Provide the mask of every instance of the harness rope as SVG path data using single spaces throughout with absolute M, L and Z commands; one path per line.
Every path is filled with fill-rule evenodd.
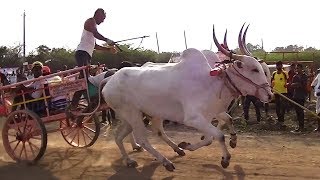
M 243 95 L 239 89 L 234 83 L 227 72 L 225 70 L 228 68 L 224 65 L 229 62 L 226 62 L 224 61 L 220 63 L 223 65 L 224 72 L 223 74 L 224 84 L 230 91 L 232 95 L 232 96 L 237 97 L 240 95 L 243 96 Z M 260 84 L 262 85 L 257 84 L 239 72 L 234 66 L 235 65 L 230 65 L 233 67 L 234 71 L 229 71 L 233 74 L 248 82 L 256 87 L 255 97 L 259 95 L 259 89 L 261 88 L 267 92 L 266 88 L 270 86 L 268 83 Z M 219 98 L 221 99 L 222 89 L 221 87 L 221 90 L 219 94 Z M 232 53 L 230 53 L 231 58 L 232 57 Z M 232 58 L 230 61 L 232 62 Z

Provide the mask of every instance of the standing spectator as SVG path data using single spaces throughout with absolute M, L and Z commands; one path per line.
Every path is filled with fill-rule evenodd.
M 279 95 L 278 93 L 280 93 L 284 95 L 287 95 L 287 79 L 288 75 L 286 71 L 283 70 L 283 65 L 281 61 L 278 61 L 276 64 L 276 69 L 277 69 L 274 73 L 273 71 L 271 82 L 273 90 L 274 91 L 276 92 L 275 95 L 276 113 L 278 118 L 277 121 L 276 125 L 280 127 L 281 128 L 286 127 L 283 125 L 284 121 L 285 108 L 286 104 L 285 105 L 286 100 Z
M 314 74 L 313 70 L 309 67 L 308 68 L 307 72 L 306 70 L 307 80 L 306 88 L 307 94 L 307 100 L 310 101 L 311 101 L 312 88 L 311 85 L 315 75 Z
M 101 65 L 99 61 L 97 64 L 97 70 L 96 74 L 98 74 L 102 73 L 105 65 L 103 64 Z
M 258 122 L 260 122 L 261 118 L 260 108 L 262 104 L 259 99 L 254 96 L 248 95 L 247 96 L 246 95 L 243 103 L 244 117 L 248 124 L 249 118 L 249 111 L 250 103 L 252 102 L 255 108 L 256 114 L 257 123 Z
M 317 75 L 315 79 L 313 81 L 311 85 L 314 89 L 314 94 L 317 99 L 316 100 L 316 112 L 318 115 L 319 117 L 320 113 L 320 69 L 317 70 Z M 315 130 L 316 132 L 320 132 L 320 121 L 318 118 L 318 126 Z
M 62 69 L 62 71 L 64 71 L 68 70 L 68 66 L 66 65 L 64 65 Z
M 293 93 L 293 88 L 291 86 L 293 78 L 294 74 L 295 76 L 296 64 L 292 63 L 290 66 L 290 69 L 288 73 L 287 86 L 287 97 L 291 99 L 292 99 Z M 291 103 L 287 103 L 286 109 L 288 113 L 293 107 Z
M 308 77 L 307 76 L 303 71 L 303 65 L 301 64 L 297 64 L 296 69 L 296 73 L 293 78 L 291 86 L 293 89 L 293 99 L 294 101 L 302 106 L 304 106 L 305 100 L 307 94 L 306 90 L 307 80 Z M 298 123 L 298 127 L 292 132 L 299 132 L 304 131 L 304 109 L 296 105 L 295 104 L 295 109 L 297 117 Z
M 6 75 L 4 73 L 0 72 L 0 81 L 3 87 L 4 86 L 10 84 L 9 80 L 8 80 Z

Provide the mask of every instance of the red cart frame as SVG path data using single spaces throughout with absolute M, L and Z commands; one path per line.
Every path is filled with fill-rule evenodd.
M 5 121 L 2 132 L 2 140 L 6 151 L 13 160 L 20 162 L 35 163 L 44 155 L 47 145 L 47 133 L 60 131 L 65 141 L 70 145 L 76 147 L 88 147 L 94 144 L 98 137 L 100 132 L 100 123 L 95 113 L 89 116 L 84 116 L 78 117 L 70 116 L 69 107 L 74 92 L 81 90 L 86 90 L 89 95 L 86 77 L 79 80 L 78 76 L 81 71 L 86 75 L 85 71 L 91 67 L 87 66 L 88 67 L 81 67 L 56 73 L 0 87 L 0 93 L 2 102 L 2 116 L 6 118 Z M 43 84 L 41 88 L 33 91 L 42 91 L 42 97 L 36 99 L 26 100 L 25 94 L 32 92 L 25 92 L 15 93 L 13 92 L 17 87 L 39 81 L 43 81 L 56 76 L 62 77 L 62 81 L 58 83 Z M 64 105 L 62 109 L 54 110 L 50 109 L 52 100 L 57 97 L 64 97 Z M 35 111 L 28 105 L 34 105 L 38 103 L 44 108 L 41 113 Z M 78 110 L 81 111 L 85 109 L 91 102 L 83 102 L 79 103 Z M 23 101 L 14 104 L 10 104 L 16 96 L 23 96 Z M 19 109 L 11 111 L 12 106 L 19 106 Z

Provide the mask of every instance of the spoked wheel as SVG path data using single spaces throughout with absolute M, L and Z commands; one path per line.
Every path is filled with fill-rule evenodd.
M 35 163 L 43 156 L 47 146 L 47 133 L 44 125 L 41 119 L 34 112 L 27 110 L 17 110 L 11 113 L 10 113 L 4 125 L 2 133 L 2 137 L 4 146 L 6 151 L 10 157 L 14 160 L 18 162 L 24 162 L 32 164 Z
M 67 118 L 60 121 L 60 123 L 61 133 L 65 141 L 70 145 L 74 147 L 89 147 L 93 145 L 98 138 L 100 133 L 100 123 L 96 114 L 94 114 L 90 116 L 81 116 L 77 117 L 69 116 L 67 114 Z M 81 106 L 84 108 L 87 106 Z

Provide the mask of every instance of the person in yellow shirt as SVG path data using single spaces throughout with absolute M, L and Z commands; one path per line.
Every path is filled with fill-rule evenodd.
M 283 122 L 284 124 L 284 117 L 286 105 L 286 100 L 279 95 L 278 93 L 280 93 L 284 95 L 287 95 L 287 85 L 288 73 L 284 70 L 283 69 L 283 65 L 281 61 L 278 61 L 276 64 L 276 69 L 278 69 L 274 72 L 273 72 L 271 81 L 272 83 L 272 87 L 275 94 L 276 113 L 278 118 L 277 125 L 281 126 L 279 127 L 284 127 Z

